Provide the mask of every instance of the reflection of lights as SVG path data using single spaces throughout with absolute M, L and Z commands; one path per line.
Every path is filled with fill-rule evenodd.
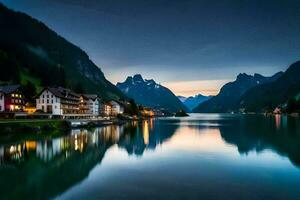
M 11 146 L 9 152 L 12 153 L 16 151 L 16 148 L 13 146 Z
M 275 124 L 277 129 L 280 128 L 281 124 L 281 115 L 280 114 L 276 114 L 275 117 Z
M 37 146 L 36 141 L 27 141 L 26 140 L 25 145 L 28 150 L 35 150 L 36 148 L 36 144 Z
M 75 139 L 75 150 L 78 150 L 78 141 L 76 136 Z
M 144 121 L 143 124 L 143 134 L 144 144 L 147 144 L 145 145 L 149 144 L 149 128 L 148 121 Z
M 150 129 L 153 130 L 153 118 L 150 118 Z

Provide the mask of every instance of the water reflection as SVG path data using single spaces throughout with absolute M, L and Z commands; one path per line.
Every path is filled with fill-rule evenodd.
M 131 127 L 126 129 L 126 135 L 118 142 L 118 146 L 125 149 L 131 155 L 135 155 L 139 156 L 143 155 L 144 151 L 148 149 L 149 150 L 155 150 L 156 147 L 161 145 L 164 142 L 171 138 L 174 134 L 179 125 L 166 123 L 164 121 L 151 119 L 149 120 L 145 120 L 140 123 L 134 122 Z
M 85 178 L 93 167 L 102 160 L 107 149 L 118 142 L 124 130 L 124 126 L 108 126 L 91 131 L 85 130 L 73 130 L 70 135 L 42 140 L 28 141 L 4 144 L 0 145 L 0 191 L 0 199 L 16 199 L 20 198 L 31 199 L 48 199 L 55 196 L 64 191 L 71 186 Z
M 276 115 L 274 116 L 251 116 L 241 117 L 234 121 L 232 123 L 230 126 L 221 126 L 220 130 L 222 138 L 228 143 L 236 145 L 240 154 L 247 154 L 252 151 L 259 153 L 267 149 L 271 150 L 282 156 L 288 157 L 294 165 L 300 167 L 300 122 L 298 117 Z
M 204 194 L 213 195 L 212 188 L 217 188 L 221 190 L 224 185 L 232 184 L 241 189 L 255 190 L 255 185 L 251 179 L 251 171 L 255 174 L 261 174 L 261 181 L 265 180 L 265 174 L 255 168 L 250 168 L 257 165 L 250 152 L 257 152 L 255 159 L 264 159 L 264 149 L 274 152 L 272 163 L 281 157 L 288 158 L 295 166 L 300 167 L 300 120 L 296 117 L 283 116 L 243 115 L 193 115 L 188 118 L 175 118 L 153 119 L 140 122 L 134 122 L 119 126 L 108 126 L 90 130 L 73 130 L 70 134 L 54 137 L 19 140 L 15 142 L 0 141 L 0 199 L 48 199 L 56 197 L 64 197 L 65 192 L 75 199 L 86 190 L 90 192 L 82 196 L 83 199 L 96 195 L 103 197 L 119 197 L 115 190 L 122 191 L 130 197 L 153 195 L 166 198 L 169 191 L 174 191 L 184 197 L 187 193 L 196 199 Z M 147 193 L 143 190 L 134 190 L 134 193 L 127 193 L 137 184 L 151 185 L 152 190 Z M 285 164 L 285 172 L 291 170 L 291 166 Z M 89 175 L 92 170 L 95 177 L 92 181 Z M 238 170 L 245 170 L 249 173 L 240 174 Z M 177 176 L 181 181 L 183 185 L 178 183 Z M 120 161 L 110 162 L 113 158 Z M 239 192 L 230 188 L 232 193 Z M 154 156 L 149 159 L 149 152 Z M 158 192 L 165 188 L 164 193 Z M 291 188 L 288 182 L 285 186 Z M 200 185 L 206 189 L 200 190 Z M 261 161 L 260 165 L 267 164 Z M 102 164 L 105 159 L 107 164 Z M 252 160 L 252 165 L 247 161 Z M 124 158 L 124 154 L 130 155 Z M 85 189 L 84 184 L 89 185 Z

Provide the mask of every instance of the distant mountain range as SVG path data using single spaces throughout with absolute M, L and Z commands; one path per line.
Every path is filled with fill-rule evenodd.
M 127 77 L 127 79 L 122 83 L 117 83 L 117 87 L 127 96 L 134 99 L 137 103 L 152 108 L 163 109 L 167 110 L 171 112 L 176 112 L 180 110 L 188 110 L 179 99 L 167 88 L 155 82 L 153 79 L 149 80 L 144 80 L 140 74 L 135 75 Z
M 213 97 L 211 96 L 205 96 L 201 94 L 198 94 L 198 95 L 187 97 L 181 96 L 177 96 L 180 101 L 190 110 L 188 111 L 191 111 L 200 104 L 209 99 Z
M 225 84 L 221 89 L 218 95 L 202 103 L 193 110 L 195 112 L 214 113 L 214 112 L 218 113 L 235 111 L 240 108 L 240 104 L 241 98 L 249 89 L 266 84 L 270 84 L 278 79 L 283 76 L 283 72 L 279 72 L 274 75 L 270 77 L 265 77 L 259 74 L 254 74 L 254 76 L 248 75 L 244 73 L 238 75 L 235 81 Z M 260 94 L 263 95 L 265 94 Z
M 66 40 L 50 29 L 44 24 L 37 20 L 23 13 L 12 11 L 0 3 L 0 22 L 1 26 L 0 37 L 0 83 L 6 84 L 32 82 L 36 87 L 47 86 L 61 86 L 87 93 L 95 93 L 104 98 L 111 99 L 125 98 L 121 91 L 116 88 L 113 84 L 107 81 L 99 67 L 94 64 L 89 58 L 87 54 L 78 47 Z
M 189 97 L 181 96 L 177 96 L 178 99 L 182 102 L 183 102 Z

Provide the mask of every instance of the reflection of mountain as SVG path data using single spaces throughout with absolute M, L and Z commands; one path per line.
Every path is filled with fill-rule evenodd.
M 156 147 L 172 137 L 178 127 L 172 123 L 172 124 L 162 121 L 152 119 L 148 121 L 143 121 L 140 123 L 134 123 L 133 126 L 127 128 L 126 133 L 120 140 L 118 144 L 120 148 L 125 148 L 129 154 L 142 155 L 146 149 L 155 149 Z
M 75 130 L 68 136 L 50 140 L 36 141 L 28 141 L 21 143 L 0 146 L 0 199 L 17 199 L 21 198 L 28 199 L 47 199 L 52 198 L 63 192 L 86 177 L 94 166 L 102 160 L 107 149 L 119 140 L 120 135 L 122 132 L 122 127 L 116 126 L 110 126 L 97 129 L 93 132 Z
M 254 150 L 258 152 L 262 151 L 266 149 L 270 149 L 283 156 L 287 156 L 294 164 L 300 167 L 300 132 L 299 119 L 297 118 L 277 115 L 268 117 L 255 115 L 254 117 L 249 116 L 245 117 L 241 117 L 239 121 L 235 121 L 229 126 L 221 126 L 220 130 L 222 138 L 227 142 L 233 144 L 237 146 L 239 151 L 241 154 L 250 152 L 250 151 Z

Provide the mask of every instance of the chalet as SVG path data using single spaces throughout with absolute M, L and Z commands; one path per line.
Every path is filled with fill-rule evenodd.
M 104 116 L 111 116 L 112 114 L 112 105 L 108 102 L 101 102 L 101 107 L 100 105 L 101 111 L 101 115 Z
M 79 98 L 79 114 L 90 114 L 89 109 L 89 99 L 86 95 L 82 95 L 82 93 Z
M 85 95 L 88 99 L 88 113 L 94 115 L 100 115 L 101 105 L 101 101 L 99 97 L 98 96 L 98 95 L 89 94 L 85 94 Z
M 50 88 L 45 88 L 41 91 L 36 100 L 36 109 L 42 111 L 46 113 L 50 113 L 54 115 L 76 114 L 80 113 L 79 112 L 79 107 L 80 95 L 77 94 L 68 89 L 67 89 L 60 87 L 56 88 L 52 88 L 48 87 Z
M 25 106 L 25 103 L 24 96 L 21 91 L 20 85 L 12 85 L 10 86 L 0 86 L 0 111 L 5 111 L 16 112 L 23 111 Z
M 111 104 L 112 108 L 111 115 L 116 116 L 114 115 L 123 114 L 124 112 L 124 107 L 123 103 L 122 103 L 118 101 L 113 100 L 109 102 Z

